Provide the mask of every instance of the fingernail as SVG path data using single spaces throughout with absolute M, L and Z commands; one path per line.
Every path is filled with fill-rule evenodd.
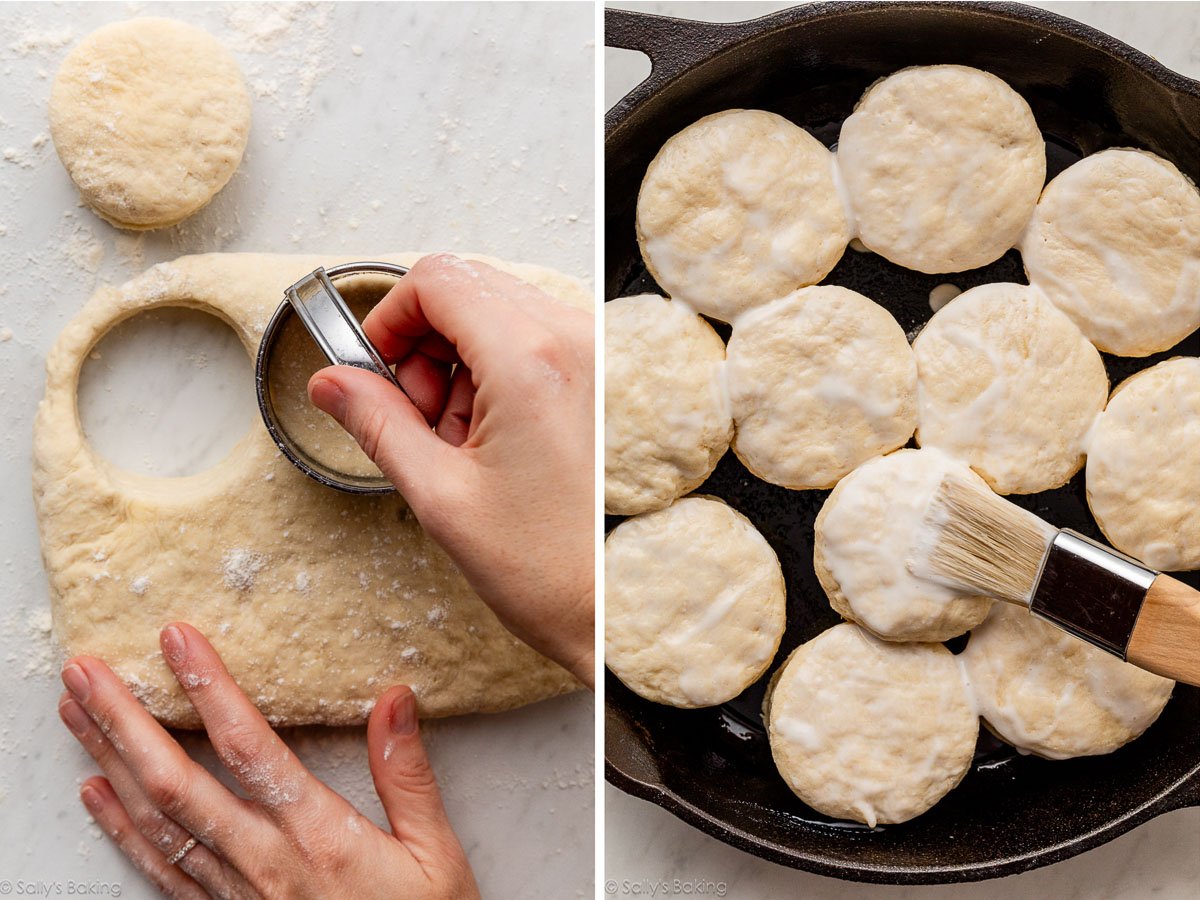
M 66 666 L 61 673 L 62 680 L 67 689 L 81 702 L 86 702 L 90 695 L 90 682 L 84 670 L 76 664 L 72 663 Z
M 311 382 L 309 394 L 311 402 L 320 409 L 331 416 L 340 423 L 345 420 L 348 401 L 345 394 L 339 385 L 326 378 L 320 378 Z
M 415 696 L 411 691 L 405 691 L 393 700 L 390 722 L 392 732 L 398 735 L 410 735 L 414 733 L 417 727 Z
M 84 785 L 81 790 L 80 795 L 83 802 L 86 807 L 92 814 L 96 814 L 101 810 L 103 803 L 101 795 L 95 788 L 90 785 Z
M 91 725 L 91 720 L 81 705 L 74 700 L 67 698 L 59 707 L 60 715 L 67 726 L 74 734 L 81 737 L 86 734 Z
M 161 643 L 164 653 L 172 663 L 177 665 L 183 662 L 187 652 L 186 638 L 178 627 L 171 625 L 163 630 L 160 637 Z

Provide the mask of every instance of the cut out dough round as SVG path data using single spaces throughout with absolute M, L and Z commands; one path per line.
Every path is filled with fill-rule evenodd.
M 774 762 L 791 790 L 811 807 L 829 816 L 875 825 L 902 823 L 924 813 L 961 781 L 971 765 L 979 724 L 954 656 L 940 644 L 899 644 L 880 641 L 855 625 L 847 623 L 833 627 L 797 649 L 773 678 L 763 710 Z
M 1182 357 L 1163 362 L 1136 374 L 1118 386 L 1096 426 L 1089 449 L 1086 477 L 1088 503 L 1101 529 L 1114 546 L 1160 570 L 1175 571 L 1200 569 L 1200 358 Z
M 910 574 L 907 566 L 914 536 L 919 533 L 929 504 L 946 474 L 956 471 L 986 491 L 987 487 L 972 470 L 935 449 L 903 449 L 865 463 L 840 481 L 822 506 L 815 523 L 814 569 L 835 611 L 885 639 L 899 641 L 944 641 L 966 632 L 984 619 L 992 602 L 986 598 L 967 595 Z
M 837 153 L 838 165 L 861 240 L 870 249 L 901 266 L 927 273 L 957 272 L 987 265 L 1014 246 L 1030 217 L 1045 180 L 1045 144 L 1028 104 L 1002 80 L 987 72 L 956 65 L 904 68 L 869 87 L 841 128 Z
M 34 492 L 57 641 L 68 655 L 90 653 L 106 660 L 153 715 L 171 726 L 198 727 L 200 722 L 159 652 L 159 630 L 173 620 L 187 620 L 208 636 L 243 690 L 275 725 L 364 723 L 378 695 L 395 683 L 411 684 L 425 717 L 505 709 L 576 689 L 575 678 L 512 636 L 469 587 L 464 577 L 414 519 L 399 496 L 356 497 L 318 485 L 287 462 L 259 422 L 220 464 L 195 476 L 168 479 L 139 476 L 116 469 L 93 453 L 78 425 L 76 387 L 81 363 L 106 332 L 139 311 L 166 306 L 186 306 L 211 312 L 231 325 L 253 359 L 264 328 L 287 286 L 318 266 L 354 261 L 346 258 L 247 254 L 208 254 L 157 265 L 121 287 L 100 289 L 62 333 L 47 358 L 47 382 L 34 427 Z M 579 281 L 549 270 L 480 258 L 575 306 L 591 309 L 591 293 Z M 384 259 L 410 267 L 421 255 L 411 252 Z
M 1071 636 L 1014 605 L 998 601 L 983 624 L 974 630 L 961 657 L 979 713 L 993 732 L 1012 745 L 1051 760 L 1108 753 L 1139 736 L 1155 721 L 1170 697 L 1174 682 L 1140 669 Z
M 87 204 L 110 223 L 131 230 L 151 229 L 177 224 L 207 204 L 228 182 L 241 161 L 250 128 L 250 100 L 239 67 L 230 53 L 213 37 L 198 27 L 166 18 L 137 18 L 104 26 L 87 36 L 65 57 L 53 84 L 49 109 L 51 135 L 60 158 Z
M 1088 433 L 1105 403 L 1108 389 L 1107 373 L 1099 353 L 1072 322 L 1036 291 L 1022 285 L 998 283 L 980 286 L 960 294 L 932 317 L 912 344 L 918 368 L 919 423 L 915 437 L 922 446 L 936 446 L 970 463 L 999 494 L 1034 493 L 1061 486 L 1082 466 Z
M 786 597 L 782 572 L 774 551 L 749 521 L 720 500 L 696 495 L 678 500 L 668 508 L 628 519 L 613 530 L 605 543 L 606 662 L 610 670 L 633 691 L 654 702 L 688 708 L 712 706 L 734 698 L 766 672 L 784 631 Z
M 837 286 L 808 287 L 743 315 L 736 322 L 727 348 L 726 381 L 736 427 L 732 448 L 749 470 L 762 479 L 793 489 L 828 488 L 863 461 L 905 445 L 916 425 L 916 364 L 903 330 L 887 310 L 860 294 Z
M 1169 348 L 1200 327 L 1200 192 L 1173 164 L 1147 151 L 1111 149 L 1086 157 L 1063 171 L 1046 186 L 1020 248 L 1030 282 L 1038 286 L 1101 350 L 1124 356 L 1143 357 Z
M 745 310 L 821 280 L 837 264 L 852 234 L 835 182 L 832 155 L 819 141 L 795 124 L 775 114 L 758 110 L 728 110 L 703 118 L 668 140 L 648 168 L 638 196 L 636 222 L 638 239 L 647 267 L 668 295 L 688 302 L 699 312 L 728 322 Z
M 629 515 L 665 507 L 669 502 L 701 485 L 729 446 L 734 428 L 723 388 L 724 343 L 710 325 L 686 306 L 651 294 L 614 300 L 605 304 L 605 506 L 607 513 Z

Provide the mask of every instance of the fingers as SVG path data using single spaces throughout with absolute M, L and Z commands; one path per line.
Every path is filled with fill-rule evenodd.
M 169 865 L 166 856 L 152 845 L 135 825 L 111 786 L 104 778 L 95 777 L 85 781 L 80 790 L 81 800 L 98 825 L 114 842 L 126 857 L 167 897 L 206 900 L 210 894 L 177 866 Z
M 335 366 L 318 371 L 309 382 L 309 392 L 312 402 L 339 422 L 356 440 L 417 511 L 428 484 L 456 467 L 452 448 L 434 434 L 422 413 L 394 386 L 373 373 L 345 366 Z
M 184 827 L 189 833 L 213 847 L 224 857 L 240 867 L 246 856 L 245 830 L 247 822 L 246 808 L 209 773 L 187 756 L 183 750 L 134 698 L 123 684 L 101 660 L 84 656 L 69 660 L 62 673 L 63 681 L 71 696 L 116 751 L 153 807 Z M 95 738 L 84 723 L 66 722 L 86 748 Z
M 405 394 L 423 415 L 428 426 L 434 426 L 445 406 L 451 380 L 452 364 L 438 360 L 421 352 L 414 352 L 396 364 L 395 373 L 398 381 Z
M 415 697 L 407 686 L 397 686 L 385 693 L 376 704 L 368 724 L 369 763 L 375 785 L 394 835 L 407 845 L 418 859 L 443 856 L 450 850 L 461 851 L 447 818 L 435 778 L 418 731 Z
M 461 446 L 469 436 L 476 391 L 470 370 L 464 365 L 459 365 L 455 371 L 449 386 L 448 395 L 445 405 L 436 423 L 435 433 L 443 440 L 453 446 Z
M 486 369 L 489 360 L 510 354 L 511 335 L 525 331 L 521 323 L 529 318 L 526 312 L 507 299 L 523 283 L 485 264 L 466 261 L 444 252 L 421 258 L 372 310 L 363 322 L 364 330 L 386 360 L 396 360 L 407 354 L 417 341 L 431 332 L 439 333 L 456 348 L 459 356 L 468 366 L 481 372 Z
M 162 630 L 161 641 L 164 656 L 203 722 L 217 755 L 252 800 L 259 804 L 276 820 L 286 820 L 306 816 L 328 793 L 278 737 L 262 715 L 237 686 L 214 649 L 196 629 L 183 623 L 175 623 Z
M 152 805 L 130 770 L 111 743 L 100 731 L 80 705 L 67 693 L 60 698 L 59 713 L 63 721 L 105 773 L 107 780 L 129 819 L 149 844 L 163 855 L 168 855 L 184 845 L 193 835 Z M 178 864 L 180 868 L 211 892 L 224 896 L 231 894 L 231 886 L 242 881 L 205 844 L 199 843 Z M 251 836 L 247 830 L 239 834 L 239 841 L 246 842 Z

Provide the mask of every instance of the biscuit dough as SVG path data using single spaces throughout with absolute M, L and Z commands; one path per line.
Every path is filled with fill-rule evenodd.
M 690 304 L 701 314 L 728 321 L 751 307 L 820 281 L 837 264 L 853 234 L 836 184 L 832 154 L 805 130 L 772 112 L 733 109 L 705 117 L 668 140 L 647 169 L 637 201 L 636 224 L 638 240 L 648 269 L 667 294 Z
M 840 481 L 823 504 L 815 522 L 814 569 L 835 611 L 889 641 L 944 641 L 968 631 L 985 618 L 992 602 L 987 598 L 968 595 L 911 574 L 908 568 L 914 537 L 921 532 L 928 506 L 945 476 L 952 471 L 988 490 L 971 468 L 932 448 L 917 450 L 903 449 L 863 464 Z
M 51 136 L 59 156 L 86 203 L 113 225 L 135 231 L 175 225 L 206 205 L 230 179 L 242 159 L 250 127 L 250 99 L 240 70 L 232 55 L 216 39 L 198 27 L 172 19 L 143 17 L 106 25 L 85 37 L 64 59 L 52 87 L 49 110 Z
M 979 714 L 999 737 L 1017 747 L 1046 758 L 1060 759 L 1111 752 L 1142 734 L 1157 718 L 1170 697 L 1175 682 L 1135 667 L 1039 619 L 1021 607 L 997 601 L 983 624 L 972 632 L 967 647 L 961 656 Z
M 1144 357 L 1170 348 L 1200 327 L 1200 192 L 1172 163 L 1144 150 L 1110 149 L 1086 157 L 1063 171 L 1046 186 L 1020 247 L 1030 283 L 1038 286 L 1101 350 L 1123 356 Z
M 129 317 L 155 307 L 180 306 L 208 311 L 230 325 L 252 356 L 284 289 L 317 266 L 352 261 L 345 258 L 247 254 L 190 256 L 156 266 L 121 287 L 100 289 L 61 334 L 47 359 L 47 382 L 34 427 L 34 494 L 57 640 L 68 654 L 91 653 L 106 659 L 157 719 L 172 726 L 198 727 L 198 718 L 160 655 L 158 633 L 170 620 L 188 620 L 208 636 L 245 692 L 275 725 L 364 723 L 378 695 L 395 683 L 411 684 L 423 716 L 502 710 L 579 688 L 572 676 L 513 637 L 469 588 L 461 574 L 394 495 L 363 497 L 338 492 L 311 481 L 280 454 L 259 421 L 222 462 L 199 474 L 181 478 L 143 477 L 119 470 L 91 451 L 78 423 L 76 387 L 83 360 L 109 329 Z M 485 260 L 576 306 L 591 308 L 590 293 L 575 279 L 541 268 Z M 421 254 L 406 253 L 386 259 L 410 267 Z
M 808 287 L 738 317 L 727 347 L 726 379 L 735 425 L 733 450 L 751 472 L 769 482 L 793 489 L 829 488 L 860 463 L 904 445 L 913 434 L 917 419 L 916 364 L 903 330 L 889 312 L 863 295 L 838 286 Z
M 774 764 L 790 788 L 808 805 L 829 816 L 871 825 L 903 823 L 925 812 L 961 781 L 971 764 L 978 733 L 978 721 L 955 659 L 941 644 L 882 642 L 852 623 L 833 627 L 797 648 L 773 678 L 763 708 Z
M 873 84 L 841 127 L 837 152 L 838 165 L 862 244 L 896 264 L 925 273 L 960 272 L 991 263 L 1016 244 L 1033 211 L 1046 177 L 1045 144 L 1028 103 L 1001 79 L 981 70 L 955 65 L 905 68 Z
M 1089 506 L 1105 536 L 1119 549 L 1160 570 L 1175 571 L 1200 569 L 1200 358 L 1179 356 L 1137 373 L 1118 386 L 1092 434 L 1086 471 L 1086 486 Z
M 1064 485 L 1083 464 L 1088 434 L 1107 399 L 1108 377 L 1099 353 L 1072 322 L 1034 289 L 1018 284 L 996 283 L 973 288 L 957 297 L 932 317 L 913 343 L 918 372 L 919 421 L 915 437 L 922 446 L 936 446 L 968 462 L 1000 494 L 1031 494 Z
M 778 648 L 785 625 L 785 588 L 781 568 L 774 551 L 749 520 L 718 499 L 692 495 L 665 508 L 628 519 L 614 529 L 605 542 L 605 657 L 608 668 L 633 691 L 651 701 L 687 708 L 714 706 L 736 697 L 764 673 Z
M 687 306 L 651 294 L 614 300 L 605 304 L 605 509 L 610 514 L 631 515 L 667 506 L 671 501 L 701 485 L 728 448 L 734 427 L 723 387 L 724 343 L 710 325 Z

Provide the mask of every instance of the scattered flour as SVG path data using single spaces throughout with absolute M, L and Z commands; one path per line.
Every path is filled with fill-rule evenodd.
M 151 580 L 145 575 L 134 578 L 130 583 L 129 588 L 131 592 L 139 596 L 144 595 L 151 585 Z
M 223 557 L 222 567 L 225 584 L 229 587 L 241 591 L 248 591 L 252 589 L 257 575 L 266 566 L 266 559 L 262 554 L 242 548 L 236 548 L 227 551 Z

